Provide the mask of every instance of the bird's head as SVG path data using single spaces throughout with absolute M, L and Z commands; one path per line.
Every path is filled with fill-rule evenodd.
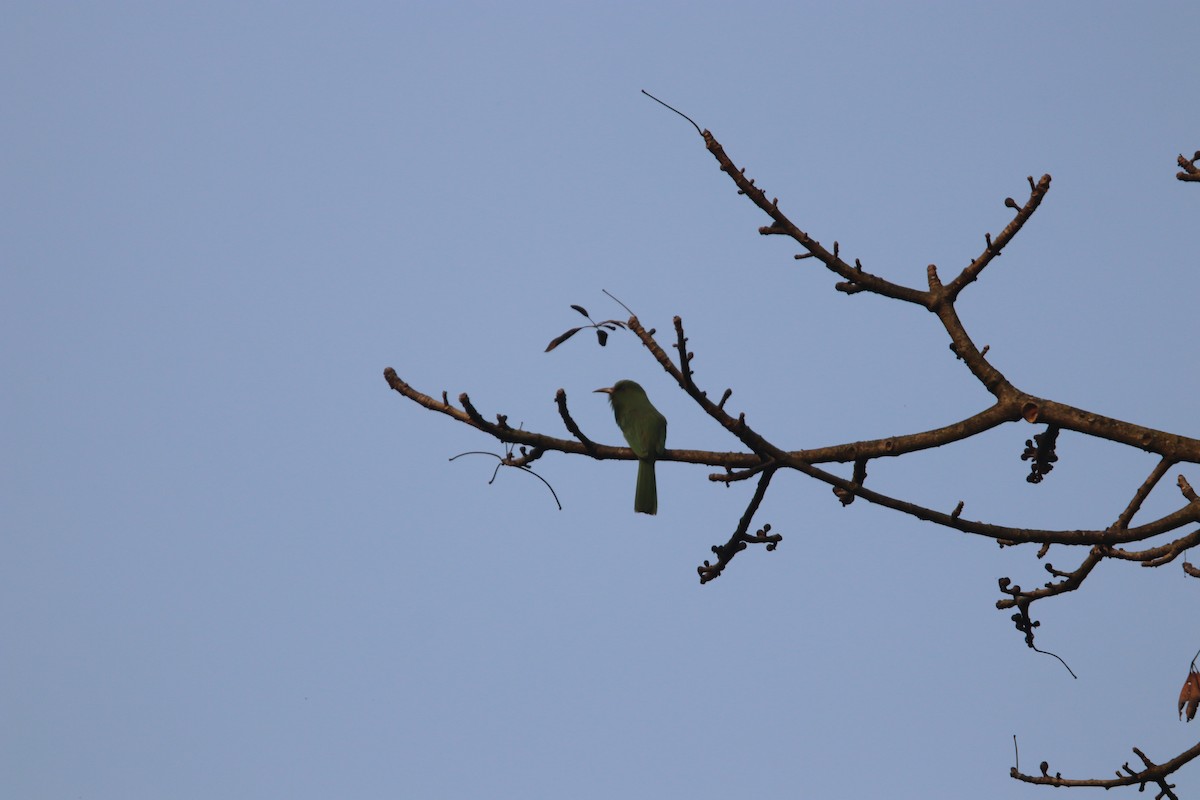
M 637 397 L 646 398 L 646 394 L 643 388 L 636 382 L 629 380 L 619 380 L 611 387 L 607 387 L 594 390 L 597 393 L 604 393 L 609 395 L 610 403 L 615 407 L 622 404 L 626 400 Z

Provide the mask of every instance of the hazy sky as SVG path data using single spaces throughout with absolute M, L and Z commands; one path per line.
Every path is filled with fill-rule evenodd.
M 1176 182 L 1176 154 L 1200 149 L 1196 3 L 118 3 L 7 3 L 0 32 L 0 258 L 0 407 L 0 785 L 11 798 L 962 798 L 1050 797 L 1008 778 L 1016 733 L 1024 772 L 1044 759 L 1068 777 L 1108 777 L 1139 748 L 1162 761 L 1195 744 L 1200 728 L 1177 721 L 1174 702 L 1199 641 L 1196 582 L 1179 569 L 1104 562 L 1080 592 L 1035 605 L 1039 641 L 1079 673 L 1028 649 L 997 601 L 1000 576 L 1031 586 L 1049 579 L 1033 547 L 1007 549 L 860 503 L 843 509 L 826 486 L 780 474 L 757 518 L 785 536 L 777 552 L 745 551 L 715 583 L 699 586 L 695 568 L 735 527 L 753 486 L 711 484 L 704 467 L 659 466 L 659 516 L 633 515 L 634 465 L 549 455 L 536 465 L 565 508 L 532 476 L 492 469 L 496 442 L 389 391 L 384 366 L 432 395 L 467 391 L 483 414 L 566 437 L 552 400 L 560 386 L 590 438 L 622 443 L 599 387 L 633 377 L 670 420 L 668 446 L 739 451 L 627 333 L 541 351 L 586 306 L 597 318 L 626 317 L 606 288 L 669 339 L 672 315 L 686 322 L 698 381 L 779 445 L 796 449 L 923 430 L 979 412 L 990 398 L 952 355 L 937 319 L 915 307 L 834 292 L 835 278 L 783 241 L 756 234 L 764 219 L 721 173 L 690 125 L 638 93 L 643 87 L 690 114 L 814 237 L 891 280 L 922 287 L 928 262 L 952 277 L 1012 218 L 1004 197 L 1027 198 L 1027 176 L 1054 176 L 1041 211 L 959 303 L 968 330 L 1018 388 L 1106 414 L 1196 437 L 1199 186 Z M 1115 519 L 1156 459 L 1063 433 L 1056 471 L 1033 487 L 1019 453 L 1038 428 L 1021 423 L 948 449 L 870 465 L 874 488 L 977 519 L 1050 528 L 1105 527 Z M 1177 507 L 1176 473 L 1200 486 L 1200 469 L 1184 465 L 1150 498 L 1144 520 Z M 1083 554 L 1056 547 L 1045 560 L 1071 570 Z M 1184 795 L 1200 787 L 1195 764 L 1177 778 Z

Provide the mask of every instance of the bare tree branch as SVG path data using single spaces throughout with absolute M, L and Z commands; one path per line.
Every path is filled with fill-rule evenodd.
M 1162 458 L 1136 492 L 1126 508 L 1115 522 L 1114 527 L 1121 528 L 1127 528 L 1134 515 L 1140 510 L 1142 504 L 1153 489 L 1175 463 L 1171 458 Z
M 1170 760 L 1161 764 L 1155 764 L 1139 749 L 1135 747 L 1133 751 L 1143 762 L 1145 768 L 1140 770 L 1132 769 L 1126 761 L 1114 779 L 1063 779 L 1060 772 L 1050 776 L 1047 762 L 1043 761 L 1040 766 L 1042 774 L 1038 776 L 1023 774 L 1014 766 L 1010 772 L 1011 777 L 1028 783 L 1060 787 L 1094 787 L 1107 789 L 1125 786 L 1139 785 L 1139 791 L 1144 791 L 1146 784 L 1156 784 L 1161 791 L 1155 797 L 1178 800 L 1178 796 L 1173 792 L 1175 785 L 1167 782 L 1167 777 L 1192 760 L 1200 755 L 1200 742 L 1190 749 Z
M 1048 174 L 1042 176 L 1036 184 L 1032 177 L 1028 178 L 1031 190 L 1030 198 L 1023 206 L 1019 206 L 1010 198 L 1006 198 L 1006 205 L 1019 210 L 1013 220 L 1009 222 L 993 242 L 990 233 L 985 235 L 986 246 L 984 252 L 967 266 L 947 287 L 948 296 L 953 300 L 970 283 L 976 280 L 982 271 L 1016 235 L 1037 209 L 1050 187 L 1051 178 Z
M 752 534 L 749 528 L 777 471 L 793 470 L 831 486 L 843 506 L 860 499 L 958 532 L 992 539 L 1004 546 L 1039 543 L 1041 559 L 1052 544 L 1088 548 L 1077 568 L 1063 571 L 1046 562 L 1049 582 L 1029 590 L 1000 577 L 998 609 L 1015 609 L 1012 621 L 1035 651 L 1034 631 L 1041 624 L 1029 615 L 1034 602 L 1078 590 L 1101 562 L 1109 558 L 1158 568 L 1200 543 L 1200 528 L 1156 544 L 1147 541 L 1200 521 L 1200 498 L 1182 473 L 1176 480 L 1183 502 L 1172 512 L 1136 526 L 1131 524 L 1152 492 L 1176 464 L 1200 464 L 1200 440 L 1109 417 L 1021 390 L 986 359 L 988 348 L 977 348 L 956 310 L 956 300 L 1024 229 L 1049 193 L 1051 177 L 1028 178 L 1029 196 L 1022 203 L 1007 197 L 1004 204 L 1015 213 L 996 237 L 984 234 L 985 249 L 946 284 L 933 264 L 926 266 L 925 288 L 914 288 L 884 278 L 842 258 L 837 240 L 828 249 L 782 212 L 777 198 L 769 196 L 734 163 L 714 135 L 671 106 L 697 128 L 708 150 L 739 191 L 767 215 L 770 222 L 758 229 L 762 236 L 788 236 L 801 248 L 795 259 L 815 259 L 840 279 L 833 288 L 847 295 L 867 293 L 926 309 L 938 320 L 949 341 L 949 349 L 995 400 L 988 408 L 932 429 L 875 439 L 808 448 L 751 426 L 744 415 L 726 409 L 733 390 L 726 388 L 715 404 L 698 384 L 693 365 L 696 357 L 679 316 L 674 317 L 674 359 L 633 314 L 625 324 L 615 320 L 593 321 L 582 306 L 571 306 L 592 324 L 571 329 L 551 340 L 547 352 L 565 343 L 583 328 L 593 328 L 602 347 L 610 331 L 629 330 L 686 396 L 745 449 L 736 453 L 672 448 L 658 459 L 717 468 L 707 479 L 728 484 L 758 477 L 755 491 L 728 541 L 710 548 L 717 558 L 696 568 L 703 584 L 720 576 L 737 553 L 756 543 L 773 551 L 782 538 L 766 523 Z M 1029 438 L 1022 458 L 1031 462 L 1030 482 L 1043 483 L 1059 458 L 1054 448 L 1061 432 L 1108 441 L 1157 455 L 1160 459 L 1109 528 L 1051 530 L 1019 527 L 963 518 L 964 502 L 947 499 L 944 512 L 866 486 L 868 462 L 946 446 L 1021 420 L 1046 428 Z M 440 401 L 413 389 L 389 367 L 383 372 L 389 387 L 418 405 L 447 416 L 509 445 L 500 463 L 523 468 L 549 451 L 603 459 L 637 460 L 630 448 L 598 444 L 585 434 L 570 413 L 563 388 L 554 395 L 559 415 L 573 440 L 511 427 L 502 413 L 489 422 L 464 392 L 455 407 L 444 391 Z M 1065 779 L 1042 763 L 1040 776 L 1025 775 L 1014 766 L 1011 777 L 1029 783 L 1067 787 L 1159 786 L 1158 798 L 1177 798 L 1167 777 L 1200 754 L 1200 743 L 1175 758 L 1156 765 L 1135 747 L 1144 768 L 1134 769 L 1126 763 L 1115 779 Z M 1180 181 L 1200 181 L 1200 150 L 1190 159 L 1179 155 Z M 818 465 L 854 464 L 850 480 Z M 1185 557 L 1183 571 L 1196 578 L 1200 573 Z M 1135 543 L 1148 543 L 1140 549 L 1123 547 Z
M 770 534 L 771 526 L 766 523 L 754 536 L 747 533 L 750 524 L 761 503 L 775 471 L 774 467 L 768 464 L 764 467 L 754 494 L 730 539 L 723 545 L 712 546 L 712 551 L 717 557 L 717 562 L 713 565 L 706 559 L 697 570 L 702 584 L 718 577 L 732 558 L 752 543 L 764 543 L 768 551 L 773 551 L 782 538 L 779 534 Z
M 1177 162 L 1182 169 L 1176 176 L 1178 180 L 1185 181 L 1200 182 L 1200 167 L 1197 166 L 1197 162 L 1200 162 L 1200 151 L 1197 151 L 1191 159 L 1188 159 L 1182 154 L 1178 156 Z

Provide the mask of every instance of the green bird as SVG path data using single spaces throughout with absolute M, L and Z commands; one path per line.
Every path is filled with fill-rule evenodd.
M 657 495 L 655 469 L 655 460 L 665 452 L 667 420 L 650 402 L 643 388 L 632 380 L 620 380 L 611 387 L 598 389 L 594 391 L 608 394 L 616 422 L 628 444 L 639 460 L 634 506 L 634 511 L 653 515 L 657 513 Z

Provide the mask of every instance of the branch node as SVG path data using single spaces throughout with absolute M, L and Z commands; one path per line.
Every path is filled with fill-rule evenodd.
M 936 265 L 930 263 L 927 267 L 927 278 L 929 287 L 932 291 L 942 287 L 942 283 L 938 275 Z
M 1055 451 L 1057 438 L 1060 430 L 1057 425 L 1048 425 L 1043 433 L 1035 435 L 1032 440 L 1025 440 L 1026 447 L 1021 456 L 1021 460 L 1032 460 L 1030 473 L 1026 478 L 1027 482 L 1037 484 L 1043 481 L 1045 477 L 1054 467 L 1054 463 L 1058 461 L 1058 457 Z
M 478 427 L 486 429 L 489 425 L 471 403 L 468 394 L 464 392 L 460 394 L 458 399 L 464 410 L 473 423 Z
M 1200 502 L 1200 498 L 1182 473 L 1177 478 L 1177 484 L 1182 494 L 1188 501 L 1193 503 Z

